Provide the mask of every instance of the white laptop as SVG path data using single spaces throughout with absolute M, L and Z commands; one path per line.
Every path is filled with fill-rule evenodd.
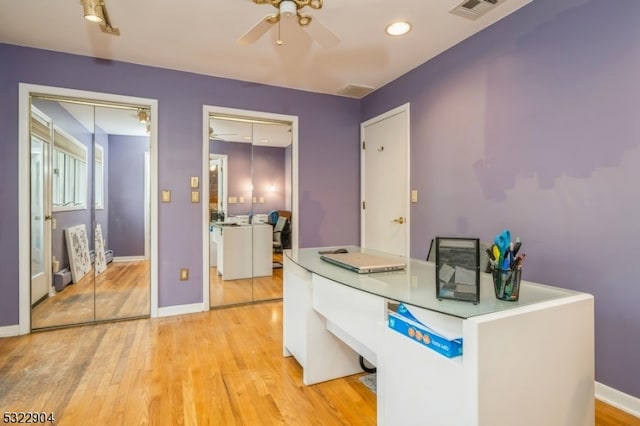
M 361 274 L 369 273 L 401 270 L 406 267 L 406 263 L 401 260 L 373 255 L 359 252 L 348 252 L 346 253 L 325 253 L 320 255 L 321 259 L 334 264 Z

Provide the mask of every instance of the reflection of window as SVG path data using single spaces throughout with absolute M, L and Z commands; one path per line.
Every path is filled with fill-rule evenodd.
M 95 145 L 95 163 L 94 175 L 95 183 L 95 209 L 104 209 L 104 164 L 103 160 L 104 156 L 104 151 L 103 147 L 99 145 Z
M 54 128 L 53 173 L 52 185 L 53 211 L 67 210 L 86 209 L 87 187 L 87 148 L 57 127 Z

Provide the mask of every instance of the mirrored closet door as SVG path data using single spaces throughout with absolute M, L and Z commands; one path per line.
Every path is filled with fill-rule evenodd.
M 31 255 L 32 259 L 31 302 L 31 329 L 40 329 L 109 320 L 148 316 L 150 311 L 149 213 L 149 168 L 150 136 L 148 130 L 148 105 L 105 104 L 97 101 L 40 95 L 31 95 Z
M 282 298 L 282 249 L 290 248 L 291 242 L 291 133 L 291 123 L 235 116 L 212 115 L 210 119 L 209 150 L 210 268 L 210 306 L 216 307 Z

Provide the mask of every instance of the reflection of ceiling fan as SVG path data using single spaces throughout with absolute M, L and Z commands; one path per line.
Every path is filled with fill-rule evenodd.
M 338 37 L 314 18 L 309 15 L 301 14 L 300 10 L 307 6 L 313 9 L 321 9 L 323 4 L 323 0 L 251 0 L 257 4 L 269 4 L 277 9 L 277 13 L 268 15 L 260 21 L 239 39 L 238 43 L 244 45 L 250 44 L 256 41 L 270 29 L 273 24 L 278 24 L 279 29 L 281 19 L 291 19 L 296 16 L 299 27 L 305 28 L 312 38 L 322 46 L 327 48 L 336 46 L 339 42 Z M 277 44 L 282 46 L 283 42 L 278 35 Z
M 238 134 L 236 133 L 215 133 L 213 128 L 209 126 L 209 139 L 213 139 L 223 141 L 227 141 L 224 137 L 231 136 L 238 136 Z

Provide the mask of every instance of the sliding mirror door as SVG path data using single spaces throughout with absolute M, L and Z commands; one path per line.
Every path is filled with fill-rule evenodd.
M 284 235 L 284 244 L 274 244 L 279 217 L 286 217 L 287 226 L 291 222 L 290 180 L 291 136 L 289 123 L 259 120 L 253 118 L 215 115 L 210 118 L 209 166 L 210 212 L 209 235 L 210 247 L 210 305 L 214 307 L 282 298 L 282 250 L 290 244 L 290 226 L 284 227 L 282 218 L 277 236 Z
M 150 132 L 149 113 L 147 109 L 121 108 L 100 106 L 95 108 L 95 119 L 94 194 L 95 227 L 94 231 L 96 260 L 95 265 L 95 300 L 96 320 L 118 319 L 150 315 L 150 238 L 149 234 L 150 202 Z
M 251 170 L 251 124 L 243 122 L 229 122 L 219 119 L 211 119 L 210 124 L 210 219 L 210 252 L 216 254 L 215 259 L 210 259 L 210 305 L 221 306 L 251 302 L 253 297 L 252 293 L 253 263 L 252 236 L 250 220 L 252 191 Z
M 149 315 L 150 286 L 148 252 L 148 196 L 149 180 L 144 167 L 149 150 L 149 137 L 146 126 L 138 120 L 138 106 L 114 104 L 106 106 L 93 101 L 40 95 L 31 95 L 31 251 L 32 263 L 31 300 L 31 329 L 38 329 Z M 130 241 L 144 248 L 133 254 L 127 253 Z M 128 241 L 126 247 L 115 244 L 122 240 Z M 135 209 L 135 215 L 125 215 Z
M 254 248 L 268 256 L 260 267 L 269 267 L 269 274 L 264 270 L 256 271 L 253 286 L 254 301 L 277 299 L 282 298 L 282 262 L 283 250 L 291 247 L 291 168 L 291 123 L 275 122 L 253 122 L 252 161 L 254 194 L 252 199 Z
M 93 107 L 89 105 L 80 105 L 43 98 L 33 97 L 31 101 L 31 181 L 32 195 L 31 206 L 32 222 L 32 268 L 36 265 L 34 252 L 46 253 L 47 259 L 45 288 L 37 285 L 32 276 L 32 329 L 61 326 L 93 321 L 95 316 L 93 267 L 90 256 L 93 249 L 92 229 L 91 186 L 93 142 Z M 43 154 L 41 165 L 37 164 L 39 146 Z M 58 296 L 68 284 L 72 284 L 62 298 Z M 35 242 L 34 237 L 39 234 L 44 237 L 40 244 Z M 71 114 L 70 110 L 83 117 L 82 123 Z M 44 122 L 47 127 L 45 131 L 41 126 Z M 47 141 L 45 135 L 46 131 L 50 132 Z M 41 226 L 46 232 L 40 234 Z M 34 220 L 40 217 L 42 221 Z

